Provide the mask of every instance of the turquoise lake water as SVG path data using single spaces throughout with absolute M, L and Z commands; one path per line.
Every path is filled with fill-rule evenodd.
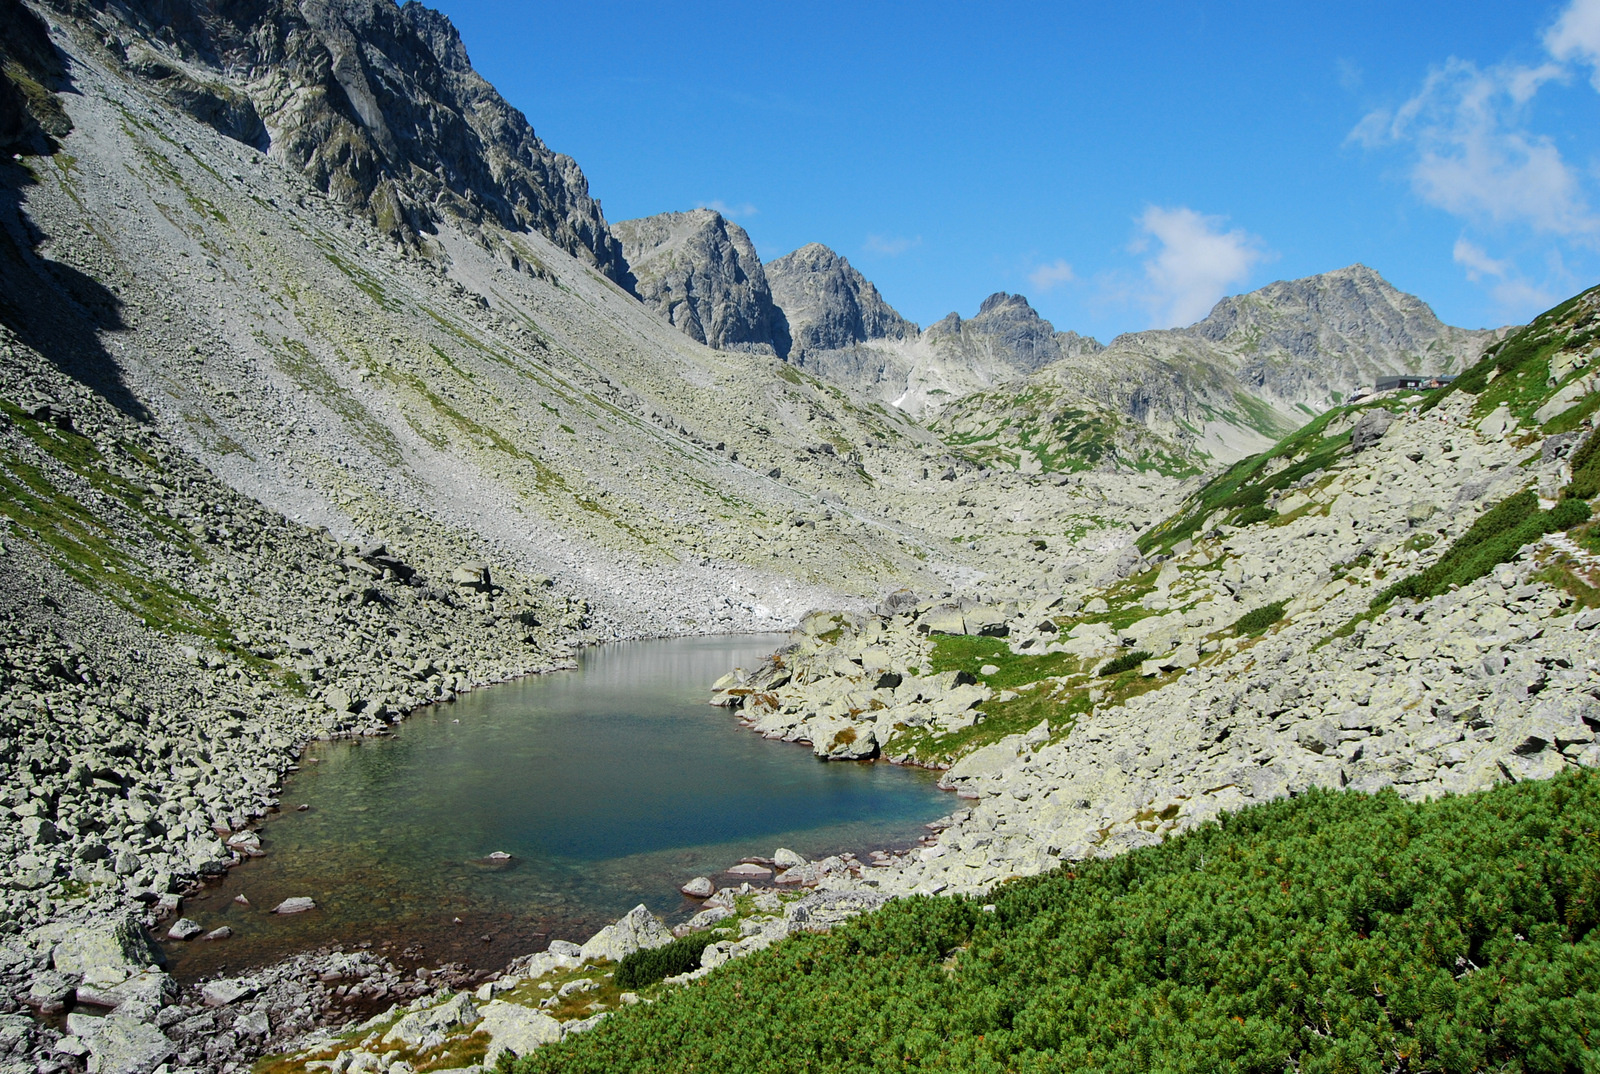
M 614 644 L 585 651 L 578 668 L 476 691 L 408 717 L 390 739 L 315 744 L 282 790 L 283 809 L 259 828 L 266 855 L 235 868 L 225 880 L 185 903 L 184 913 L 209 929 L 225 924 L 235 931 L 229 940 L 166 945 L 174 970 L 183 977 L 262 964 L 302 950 L 367 942 L 430 963 L 457 961 L 493 969 L 556 938 L 581 941 L 641 901 L 672 922 L 697 909 L 676 888 L 696 874 L 732 884 L 718 873 L 749 855 L 767 855 L 784 845 L 809 856 L 908 845 L 957 803 L 935 788 L 932 772 L 880 764 L 819 762 L 806 747 L 764 740 L 707 703 L 710 684 L 734 666 L 752 667 L 786 639 L 783 635 L 745 635 Z M 318 910 L 284 918 L 266 912 L 290 896 L 311 896 Z M 485 860 L 496 851 L 512 855 L 506 866 Z

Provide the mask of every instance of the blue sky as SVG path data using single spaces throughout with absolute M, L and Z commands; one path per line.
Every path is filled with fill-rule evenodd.
M 845 254 L 903 314 L 925 326 L 953 309 L 967 316 L 994 290 L 1022 292 L 1058 327 L 1100 336 L 1197 320 L 1219 296 L 1362 261 L 1429 302 L 1446 321 L 1471 328 L 1521 321 L 1600 279 L 1600 0 L 1508 3 L 946 3 L 521 3 L 510 0 L 432 0 L 457 23 L 476 67 L 525 113 L 548 145 L 577 159 L 610 220 L 713 205 L 748 229 L 765 261 L 816 240 Z

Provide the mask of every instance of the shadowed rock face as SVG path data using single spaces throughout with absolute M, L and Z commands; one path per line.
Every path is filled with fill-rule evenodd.
M 905 319 L 884 301 L 875 286 L 846 260 L 824 245 L 811 243 L 765 266 L 774 299 L 788 320 L 794 356 L 799 359 L 818 351 L 842 350 L 873 340 L 915 338 L 918 327 Z
M 632 283 L 620 248 L 575 161 L 547 149 L 524 117 L 473 70 L 457 31 L 446 17 L 412 0 L 400 8 L 385 0 L 246 0 L 217 4 L 196 0 L 156 0 L 127 7 L 102 0 L 51 0 L 57 12 L 101 24 L 113 57 L 159 89 L 168 101 L 228 136 L 263 149 L 294 166 L 341 204 L 363 212 L 387 234 L 412 243 L 442 218 L 539 232 L 627 289 Z
M 766 273 L 745 229 L 707 208 L 684 212 L 667 213 L 616 223 L 614 230 L 622 244 L 641 299 L 691 338 L 717 349 L 762 351 L 786 357 L 790 348 L 788 327 L 783 312 L 774 305 Z

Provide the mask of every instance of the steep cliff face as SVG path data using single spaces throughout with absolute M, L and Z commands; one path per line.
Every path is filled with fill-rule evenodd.
M 401 8 L 385 0 L 241 0 L 216 5 L 199 0 L 156 0 L 129 7 L 104 0 L 51 0 L 56 14 L 95 25 L 112 62 L 155 88 L 166 101 L 217 130 L 292 166 L 341 205 L 364 213 L 384 234 L 415 244 L 445 218 L 471 227 L 492 224 L 513 231 L 536 231 L 626 289 L 632 282 L 621 250 L 575 161 L 546 147 L 525 118 L 474 71 L 458 34 L 446 17 L 410 0 Z
M 761 261 L 746 231 L 711 209 L 660 214 L 617 223 L 613 229 L 621 242 L 641 299 L 689 337 L 717 349 L 750 350 L 782 356 L 789 352 L 789 331 L 782 311 L 775 306 Z

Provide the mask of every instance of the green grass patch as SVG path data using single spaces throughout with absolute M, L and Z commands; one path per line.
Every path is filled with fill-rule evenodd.
M 1005 640 L 990 637 L 955 635 L 935 635 L 928 666 L 931 674 L 949 671 L 967 671 L 995 690 L 1012 689 L 1044 679 L 1069 675 L 1079 671 L 1080 660 L 1071 654 L 1061 653 L 1032 655 L 1012 653 Z M 994 665 L 998 670 L 990 675 L 982 675 L 981 668 L 986 665 Z

